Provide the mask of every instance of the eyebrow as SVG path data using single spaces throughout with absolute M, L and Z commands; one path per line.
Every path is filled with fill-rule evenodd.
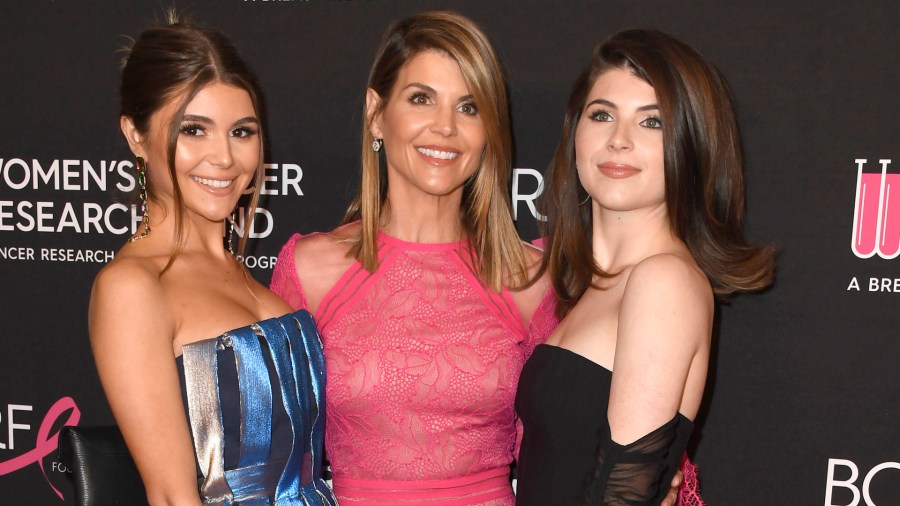
M 403 87 L 402 90 L 405 90 L 409 88 L 418 88 L 428 93 L 433 94 L 437 94 L 437 91 L 432 87 L 422 83 L 417 82 L 413 82 Z M 474 98 L 472 94 L 468 94 L 458 98 L 458 102 L 473 100 Z
M 613 103 L 604 99 L 600 98 L 592 101 L 585 105 L 585 109 L 586 108 L 594 104 L 603 105 L 617 110 L 617 106 Z M 637 108 L 637 111 L 660 110 L 658 104 L 648 104 Z
M 209 124 L 213 124 L 214 122 L 212 119 L 201 115 L 183 115 L 182 121 L 196 122 L 201 123 Z M 241 118 L 235 121 L 232 125 L 238 125 L 250 123 L 259 124 L 259 120 L 253 116 L 246 116 L 248 117 Z

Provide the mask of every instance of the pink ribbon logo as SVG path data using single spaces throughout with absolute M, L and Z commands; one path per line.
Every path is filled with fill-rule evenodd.
M 34 449 L 30 451 L 4 462 L 0 462 L 0 477 L 28 466 L 33 463 L 38 463 L 45 478 L 50 486 L 61 500 L 63 495 L 50 481 L 45 469 L 40 465 L 43 458 L 57 450 L 58 444 L 58 432 L 51 435 L 50 431 L 54 424 L 66 411 L 71 410 L 68 418 L 63 425 L 77 425 L 80 418 L 80 411 L 71 397 L 63 397 L 51 406 L 40 425 L 38 430 Z

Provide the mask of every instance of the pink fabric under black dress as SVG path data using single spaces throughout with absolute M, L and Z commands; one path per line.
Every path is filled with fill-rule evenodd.
M 516 448 L 516 418 L 513 405 L 520 372 L 528 355 L 558 323 L 553 313 L 554 298 L 548 294 L 526 327 L 508 291 L 497 294 L 483 286 L 475 276 L 467 242 L 432 244 L 411 243 L 379 234 L 379 269 L 371 274 L 356 261 L 322 300 L 315 316 L 323 340 L 326 360 L 326 450 L 332 466 L 334 491 L 341 504 L 470 505 L 511 506 L 515 500 L 509 483 L 509 470 Z M 271 288 L 296 309 L 308 306 L 294 268 L 295 236 L 283 247 L 273 276 Z

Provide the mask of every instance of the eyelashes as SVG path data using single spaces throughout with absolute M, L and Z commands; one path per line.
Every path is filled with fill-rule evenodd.
M 612 122 L 616 120 L 609 111 L 604 109 L 598 109 L 588 113 L 587 117 L 592 121 L 599 122 Z M 657 115 L 650 115 L 637 123 L 645 128 L 654 129 L 662 129 L 663 125 L 662 119 Z
M 231 136 L 240 138 L 244 138 L 252 136 L 258 134 L 258 129 L 251 126 L 243 126 L 236 128 L 231 131 Z
M 479 111 L 477 107 L 474 102 L 465 102 L 460 104 L 457 109 L 464 114 L 472 116 L 477 115 Z
M 656 116 L 651 116 L 643 120 L 639 124 L 648 128 L 655 129 L 661 129 L 663 126 L 662 122 L 660 118 Z
M 409 97 L 409 102 L 419 105 L 426 105 L 431 102 L 430 97 L 425 93 L 421 91 L 414 91 Z
M 179 130 L 179 134 L 190 136 L 198 136 L 202 135 L 206 133 L 204 126 L 198 123 L 186 123 L 181 126 Z
M 415 91 L 408 96 L 408 100 L 411 104 L 418 105 L 429 105 L 434 103 L 431 97 L 426 93 L 422 91 Z M 479 111 L 477 105 L 472 101 L 463 101 L 457 106 L 456 110 L 465 115 L 470 116 L 476 116 Z
M 606 111 L 601 109 L 602 110 L 597 110 L 589 113 L 588 118 L 593 121 L 604 122 L 608 122 L 613 120 L 612 116 Z
M 207 130 L 205 126 L 199 123 L 185 123 L 180 127 L 179 132 L 182 135 L 193 137 L 199 137 L 207 134 Z M 249 125 L 242 125 L 229 131 L 229 137 L 244 138 L 258 134 L 259 130 L 255 126 Z

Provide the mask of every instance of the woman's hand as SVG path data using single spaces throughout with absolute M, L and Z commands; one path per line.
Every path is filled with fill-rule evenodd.
M 660 506 L 675 506 L 678 498 L 679 488 L 681 484 L 683 479 L 683 473 L 679 470 L 675 474 L 671 483 L 671 487 L 667 494 L 660 504 Z

